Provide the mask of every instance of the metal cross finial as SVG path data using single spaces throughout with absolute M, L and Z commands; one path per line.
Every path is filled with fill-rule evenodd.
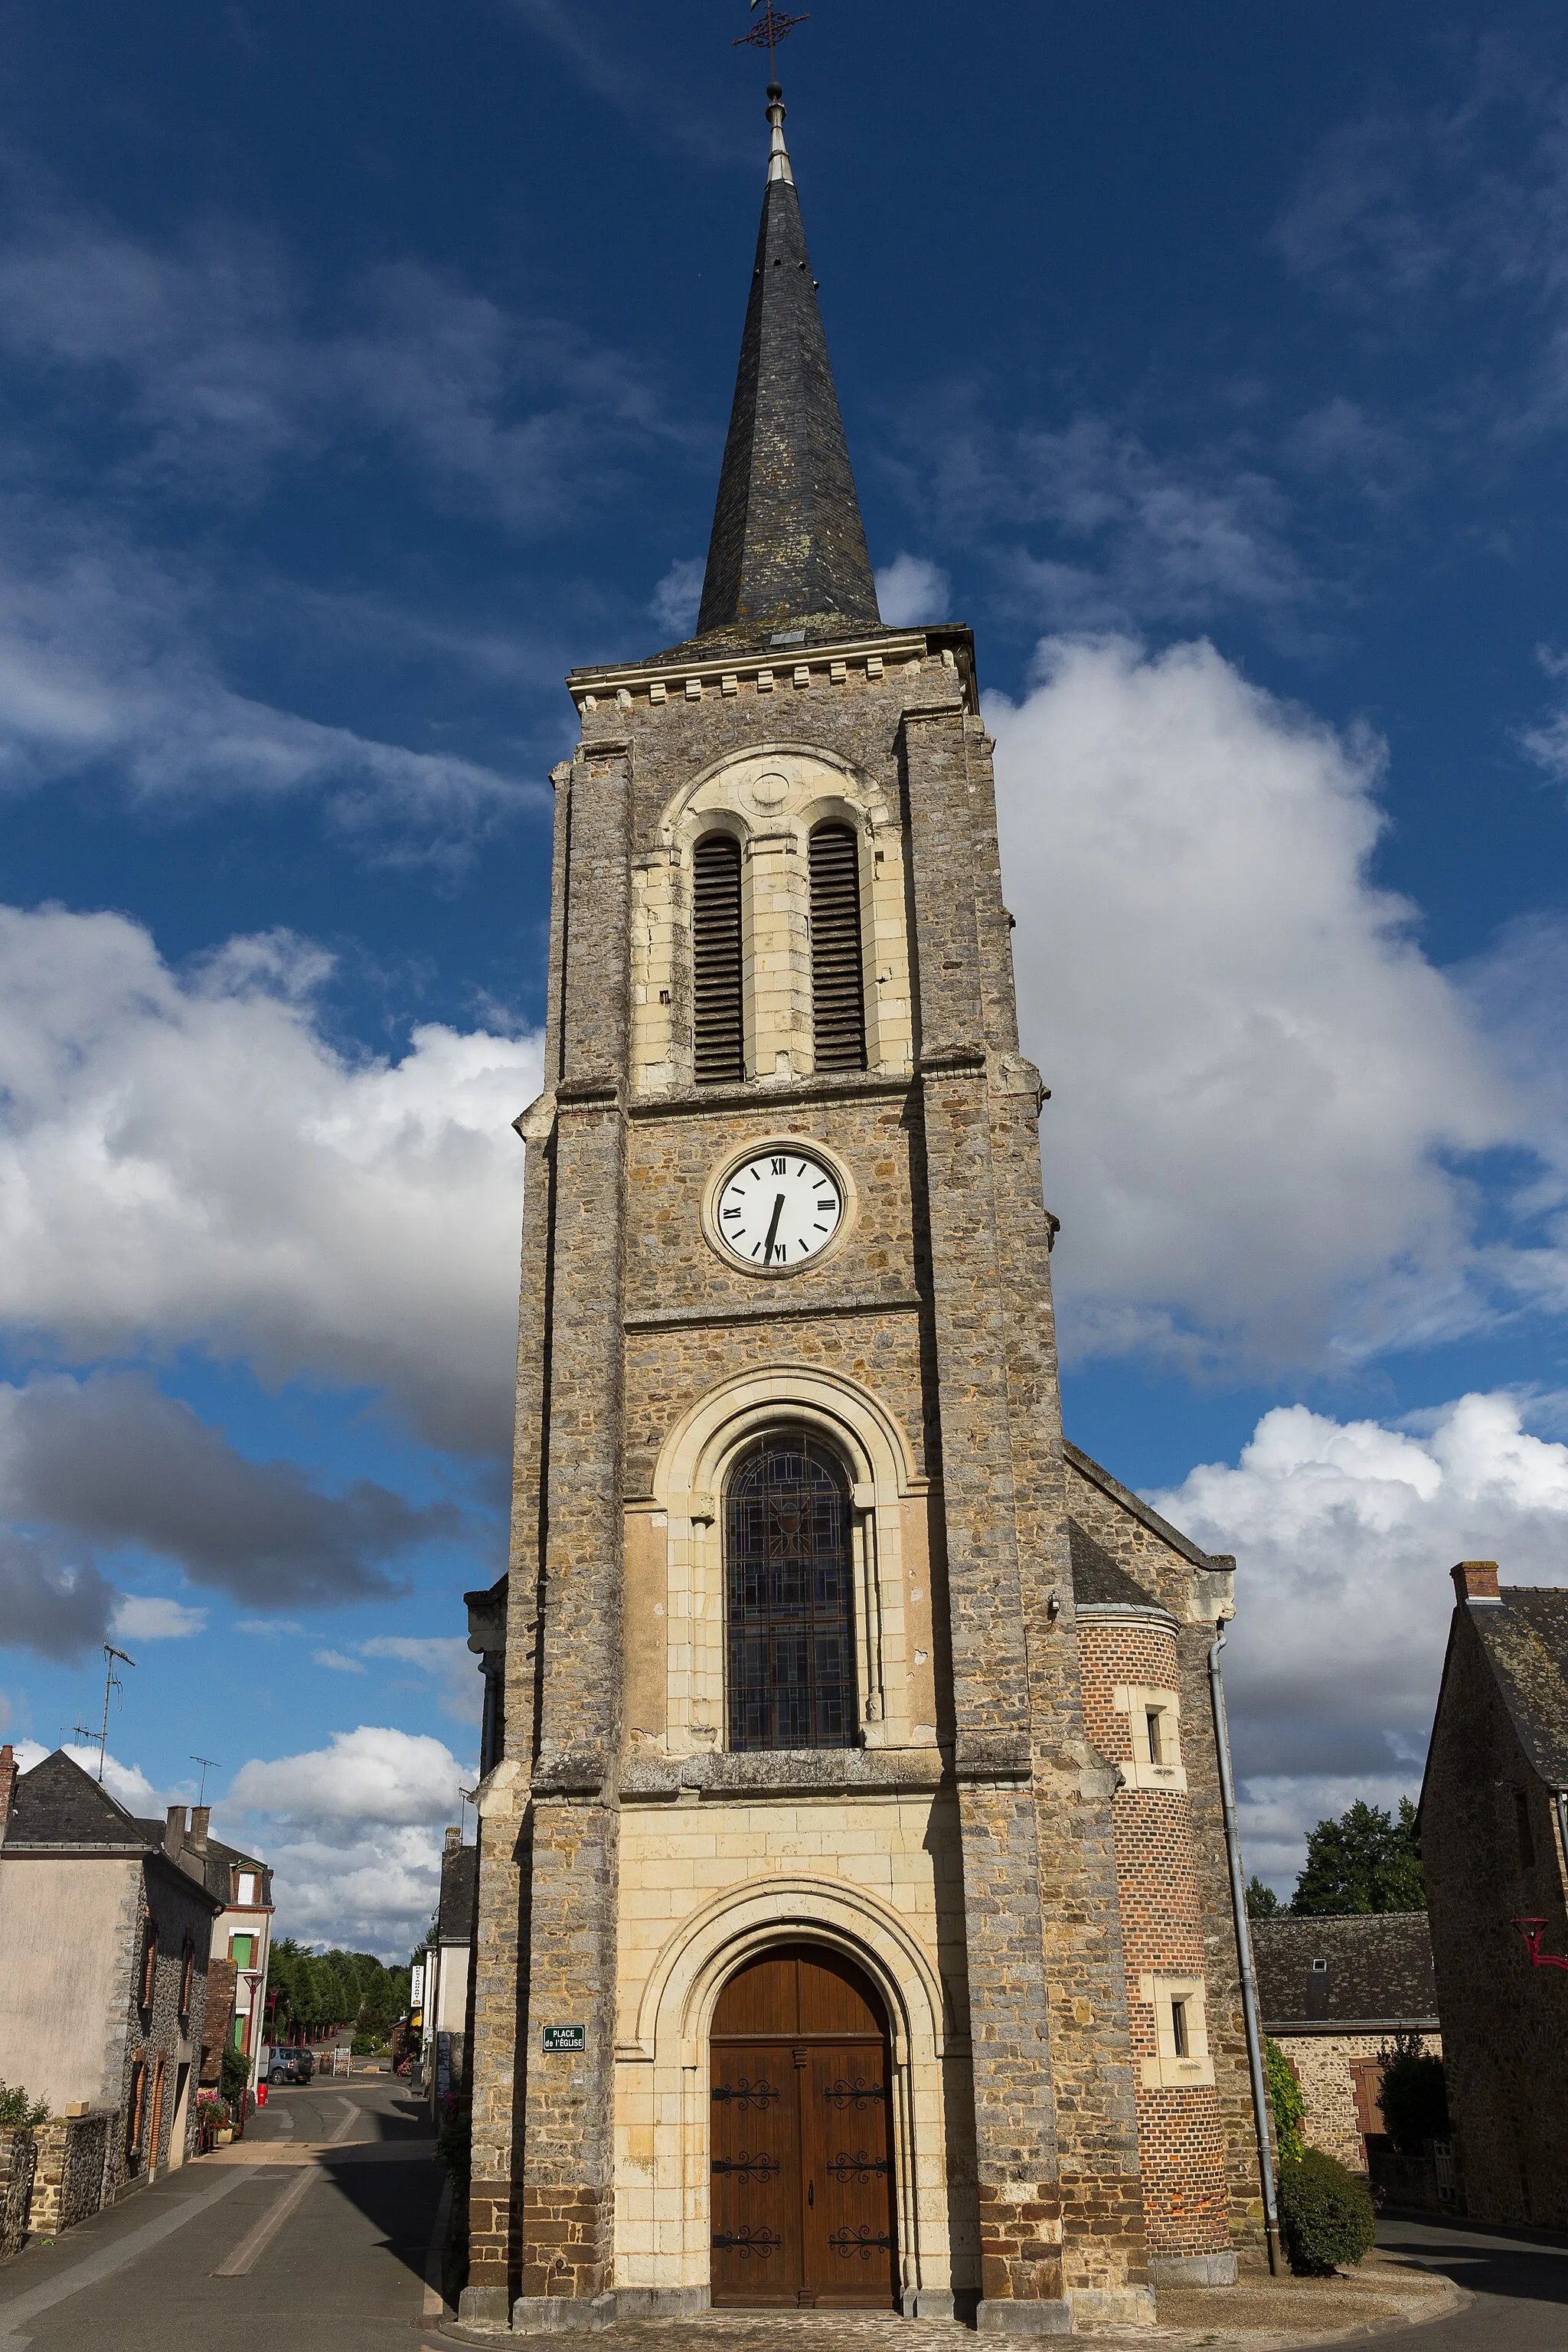
M 734 41 L 733 46 L 752 46 L 768 50 L 770 84 L 776 82 L 774 54 L 776 46 L 800 25 L 809 20 L 808 15 L 790 16 L 774 7 L 774 0 L 749 0 L 752 13 L 762 6 L 763 13 L 745 34 Z

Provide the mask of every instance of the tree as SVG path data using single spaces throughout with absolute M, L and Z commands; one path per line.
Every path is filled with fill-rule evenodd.
M 1268 2101 L 1273 2119 L 1276 2159 L 1281 2164 L 1299 2161 L 1305 2152 L 1304 2124 L 1307 2113 L 1306 2099 L 1291 2064 L 1279 2042 L 1267 2037 L 1263 2045 Z
M 1410 2029 L 1398 2029 L 1392 2043 L 1386 2044 L 1377 2053 L 1384 2073 L 1378 2100 L 1388 2133 L 1402 2153 L 1419 2153 L 1426 2140 L 1448 2138 L 1451 2131 L 1443 2059 L 1424 2053 L 1422 2035 Z
M 1306 1865 L 1299 1877 L 1290 1909 L 1297 1916 L 1360 1916 L 1425 1909 L 1426 1900 L 1413 1802 L 1403 1797 L 1396 1818 L 1359 1800 L 1338 1820 L 1321 1820 L 1308 1837 Z
M 1265 1919 L 1282 1916 L 1288 1909 L 1275 1891 L 1255 1874 L 1248 1881 L 1246 1890 L 1246 1909 L 1250 1919 Z

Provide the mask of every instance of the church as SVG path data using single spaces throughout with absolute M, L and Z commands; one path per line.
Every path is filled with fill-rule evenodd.
M 762 221 L 696 635 L 668 652 L 571 673 L 581 740 L 553 774 L 555 814 L 545 1091 L 517 1122 L 527 1150 L 510 1572 L 468 1604 L 485 1682 L 477 1935 L 468 2062 L 474 2105 L 468 2320 L 533 2333 L 717 2306 L 879 2310 L 1025 2336 L 1152 2322 L 1162 2279 L 1224 2285 L 1263 2238 L 1262 2193 L 1208 1657 L 1232 1603 L 1233 1561 L 1205 1555 L 1063 1437 L 1039 1139 L 1046 1089 L 1019 1046 L 991 764 L 968 629 L 883 625 L 802 224 L 776 83 Z

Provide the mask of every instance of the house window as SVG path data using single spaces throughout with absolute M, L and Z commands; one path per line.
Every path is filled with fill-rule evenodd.
M 693 967 L 694 1073 L 700 1085 L 737 1081 L 745 1077 L 740 843 L 729 834 L 712 834 L 697 842 L 693 861 Z
M 133 2062 L 126 2116 L 125 2151 L 128 2168 L 134 2169 L 140 2158 L 143 2136 L 147 2068 L 144 2055 L 139 2054 Z
M 1173 1690 L 1118 1686 L 1112 1695 L 1115 1710 L 1129 1717 L 1129 1744 L 1132 1751 L 1130 1769 L 1123 1767 L 1125 1783 L 1134 1789 L 1162 1789 L 1182 1793 L 1188 1785 L 1181 1758 L 1179 1696 Z
M 179 2004 L 179 2014 L 182 2020 L 187 2019 L 190 2011 L 194 1976 L 195 1945 L 193 1937 L 187 1935 L 183 1942 Z
M 850 1499 L 848 1483 L 835 1454 L 808 1432 L 797 1429 L 771 1432 L 749 1445 L 730 1478 L 724 1504 L 729 1745 L 732 1751 L 851 1747 L 857 1737 Z
M 246 1933 L 231 1935 L 229 1945 L 229 1958 L 237 1969 L 248 1969 L 253 1967 L 257 1938 L 254 1934 Z
M 151 1916 L 145 1921 L 138 1991 L 139 2007 L 145 2012 L 151 2011 L 153 2002 L 156 1970 L 157 1947 L 157 1930 L 155 1922 Z
M 259 1878 L 258 1874 L 247 1872 L 239 1872 L 237 1878 L 237 1902 L 243 1906 L 251 1906 L 259 1903 Z
M 1520 1866 L 1524 1872 L 1532 1872 L 1535 1866 L 1535 1847 L 1528 1793 L 1523 1788 L 1515 1786 L 1512 1790 L 1516 1836 Z
M 1142 2081 L 1144 2089 L 1170 2089 L 1213 2084 L 1215 2074 L 1207 2039 L 1205 1990 L 1202 1978 L 1154 1974 L 1140 1979 L 1140 1998 L 1152 2009 L 1154 2052 L 1142 2060 Z
M 842 824 L 823 824 L 811 833 L 809 846 L 811 951 L 815 1067 L 819 1072 L 864 1070 L 867 1062 L 862 951 L 858 842 L 853 827 Z

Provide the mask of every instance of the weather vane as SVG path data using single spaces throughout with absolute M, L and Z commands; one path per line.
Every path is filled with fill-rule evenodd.
M 764 12 L 746 33 L 734 41 L 733 46 L 752 46 L 768 50 L 770 82 L 776 82 L 774 53 L 777 45 L 799 26 L 809 20 L 807 15 L 791 16 L 776 8 L 773 0 L 749 0 L 753 16 L 760 5 Z

